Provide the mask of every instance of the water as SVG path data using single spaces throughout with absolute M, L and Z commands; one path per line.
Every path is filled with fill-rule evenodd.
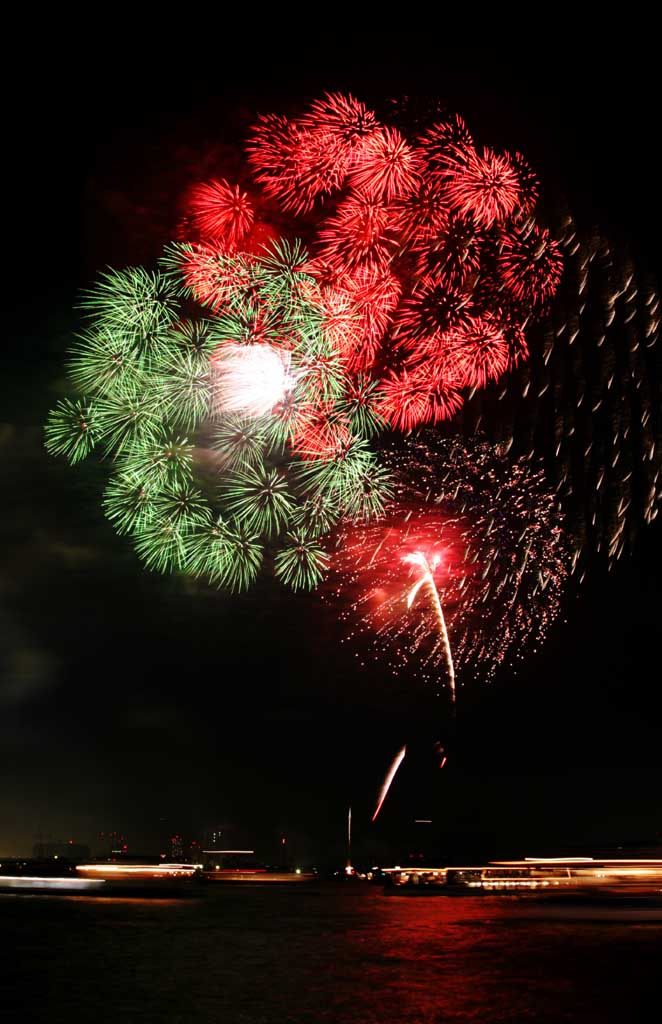
M 559 1024 L 563 1022 L 636 1024 L 656 1020 L 662 944 L 662 923 L 520 919 L 512 901 L 462 898 L 387 896 L 377 886 L 304 884 L 290 887 L 219 886 L 201 899 L 151 901 L 19 896 L 0 896 L 2 1019 L 17 1024 L 30 1020 L 89 1024 L 151 1022 L 162 1024 L 413 1024 L 533 1024 Z

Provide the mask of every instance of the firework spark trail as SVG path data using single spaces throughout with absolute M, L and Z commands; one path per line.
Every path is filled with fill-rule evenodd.
M 555 486 L 573 544 L 573 573 L 580 582 L 591 564 L 605 563 L 610 569 L 634 544 L 642 526 L 656 518 L 662 498 L 662 354 L 658 341 L 660 318 L 659 287 L 641 260 L 636 260 L 623 244 L 597 229 L 581 234 L 573 218 L 564 213 L 555 231 L 564 264 L 563 277 L 547 320 L 529 331 L 530 359 L 513 370 L 507 387 L 499 390 L 497 404 L 481 390 L 466 400 L 458 424 L 467 436 L 474 433 L 479 420 L 491 436 L 512 447 L 512 456 L 544 459 L 549 480 Z M 512 276 L 511 285 L 524 294 L 536 274 L 520 276 L 520 262 L 530 244 L 546 244 L 546 235 L 531 232 L 527 238 L 515 237 L 515 245 L 504 243 L 501 254 L 503 272 Z M 549 255 L 544 250 L 534 264 L 545 263 Z
M 331 561 L 328 599 L 341 604 L 340 618 L 347 624 L 349 637 L 360 641 L 361 654 L 384 660 L 395 675 L 410 671 L 413 679 L 438 686 L 440 667 L 450 662 L 445 640 L 452 636 L 453 696 L 459 671 L 490 679 L 499 665 L 522 658 L 526 647 L 539 645 L 558 612 L 570 562 L 568 547 L 559 519 L 558 504 L 542 473 L 523 458 L 510 460 L 502 448 L 483 441 L 444 440 L 430 430 L 382 454 L 394 475 L 395 494 L 379 523 L 340 527 Z M 443 631 L 432 585 L 438 598 L 443 593 Z M 403 592 L 410 597 L 410 615 L 402 614 Z M 430 600 L 414 601 L 424 585 Z M 411 565 L 421 572 L 412 586 Z
M 378 816 L 397 772 L 406 754 L 406 744 L 397 753 L 386 775 L 380 791 L 376 807 L 371 820 L 374 823 Z
M 403 555 L 402 560 L 406 563 L 420 568 L 422 573 L 420 578 L 411 589 L 407 597 L 407 608 L 411 609 L 418 592 L 423 586 L 427 586 L 437 617 L 440 635 L 443 647 L 452 700 L 454 704 L 456 699 L 454 663 L 450 643 L 442 606 L 433 573 L 440 563 L 440 555 L 435 555 L 428 559 L 424 553 L 419 551 Z

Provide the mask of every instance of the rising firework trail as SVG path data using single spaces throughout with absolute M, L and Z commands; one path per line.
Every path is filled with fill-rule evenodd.
M 374 824 L 378 816 L 397 772 L 406 754 L 406 744 L 397 753 L 386 775 L 380 791 L 376 807 L 371 820 Z
M 453 704 L 456 698 L 454 667 L 450 643 L 441 601 L 434 577 L 434 573 L 441 560 L 440 555 L 433 555 L 430 559 L 421 551 L 416 551 L 403 556 L 402 561 L 421 570 L 421 575 L 407 595 L 407 608 L 411 609 L 418 593 L 422 588 L 426 587 L 437 618 Z

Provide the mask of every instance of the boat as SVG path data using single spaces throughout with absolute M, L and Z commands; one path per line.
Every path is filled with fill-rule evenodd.
M 96 862 L 78 864 L 55 858 L 47 861 L 25 860 L 3 861 L 0 865 L 0 893 L 15 895 L 75 895 L 109 897 L 167 897 L 193 895 L 200 893 L 198 885 L 201 875 L 201 865 L 170 863 L 154 863 Z
M 203 870 L 202 875 L 203 881 L 209 883 L 241 883 L 259 885 L 292 884 L 300 884 L 318 879 L 316 872 L 306 872 L 299 870 L 289 872 L 279 871 L 271 871 L 264 868 L 248 868 L 242 869 L 220 868 L 218 869 Z
M 490 862 L 484 866 L 412 867 L 383 869 L 385 892 L 406 895 L 436 895 L 450 897 L 504 897 L 510 902 L 552 905 L 574 910 L 579 914 L 587 908 L 611 908 L 614 912 L 637 911 L 650 916 L 657 913 L 662 920 L 662 859 L 623 859 L 561 858 L 527 858 L 523 860 Z

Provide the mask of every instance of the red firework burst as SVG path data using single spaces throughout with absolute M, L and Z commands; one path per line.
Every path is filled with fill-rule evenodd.
M 401 235 L 402 241 L 417 244 L 425 243 L 431 238 L 444 232 L 447 226 L 448 215 L 449 211 L 442 192 L 435 182 L 423 180 L 417 189 L 393 201 L 392 208 L 393 223 Z
M 338 414 L 333 407 L 323 405 L 316 409 L 310 408 L 302 412 L 298 418 L 291 449 L 300 457 L 308 460 L 328 460 L 338 456 L 351 444 L 352 436 L 347 418 Z
M 249 263 L 247 258 L 244 273 L 238 270 L 236 260 L 232 259 L 224 248 L 206 243 L 200 243 L 192 246 L 180 253 L 180 266 L 186 284 L 196 301 L 217 311 L 230 302 L 237 292 L 250 284 Z
M 558 247 L 531 218 L 539 187 L 524 158 L 476 147 L 464 121 L 458 115 L 439 120 L 412 142 L 401 130 L 378 123 L 374 113 L 353 96 L 334 92 L 317 99 L 296 119 L 273 116 L 259 117 L 248 143 L 249 161 L 267 197 L 284 213 L 309 213 L 317 201 L 332 197 L 330 215 L 318 216 L 305 230 L 314 232 L 314 257 L 299 267 L 298 295 L 320 312 L 322 332 L 342 358 L 342 374 L 347 381 L 364 373 L 372 388 L 380 387 L 382 411 L 392 425 L 408 430 L 419 423 L 435 423 L 452 415 L 461 405 L 460 389 L 486 386 L 529 355 L 523 330 L 555 290 L 562 266 Z M 237 246 L 261 256 L 255 245 L 256 227 L 243 222 L 237 206 L 248 198 L 222 181 L 201 188 L 193 212 L 201 231 L 216 232 L 227 253 Z M 222 253 L 211 254 L 200 249 L 190 256 L 185 273 L 195 295 L 215 308 L 231 301 L 236 286 L 225 271 Z M 310 451 L 325 449 L 327 442 L 318 424 L 298 431 Z M 329 402 L 329 367 L 320 375 L 320 403 Z M 289 436 L 296 434 L 296 415 Z
M 524 157 L 518 151 L 511 158 L 511 162 L 518 176 L 520 183 L 520 193 L 519 210 L 525 214 L 530 213 L 534 208 L 538 198 L 539 190 L 539 184 L 537 178 L 532 169 Z
M 321 287 L 310 299 L 322 314 L 322 327 L 325 334 L 336 348 L 350 363 L 354 354 L 361 346 L 363 333 L 360 312 L 352 297 L 347 291 L 334 287 Z
M 374 132 L 378 127 L 375 115 L 360 101 L 351 96 L 338 93 L 326 93 L 323 99 L 313 102 L 308 112 L 302 116 L 299 122 L 304 129 L 322 134 L 330 142 L 339 143 L 350 152 L 363 143 L 366 137 Z
M 396 324 L 397 345 L 408 349 L 433 348 L 452 329 L 457 329 L 470 323 L 472 318 L 470 295 L 452 291 L 439 283 L 425 281 L 417 289 L 410 298 L 404 301 L 398 313 Z
M 343 284 L 358 314 L 358 325 L 360 333 L 360 344 L 354 347 L 354 353 L 349 365 L 355 370 L 365 369 L 373 363 L 381 341 L 392 320 L 392 315 L 400 300 L 401 286 L 398 278 L 387 270 L 381 270 L 377 268 L 358 268 L 344 279 Z
M 482 157 L 471 147 L 458 154 L 458 159 L 451 162 L 444 176 L 444 195 L 450 206 L 458 213 L 472 217 L 479 226 L 490 228 L 494 223 L 506 220 L 517 208 L 521 200 L 522 191 L 520 179 L 516 169 L 506 155 L 499 155 L 485 147 Z
M 231 187 L 226 180 L 197 184 L 190 192 L 189 209 L 194 225 L 204 239 L 216 240 L 233 249 L 250 231 L 254 218 L 253 208 L 247 194 L 237 186 Z
M 299 124 L 278 116 L 268 115 L 260 118 L 247 145 L 249 160 L 256 173 L 256 178 L 268 196 L 275 199 L 284 210 L 297 214 L 308 212 L 319 196 L 330 193 L 341 187 L 345 177 L 350 156 L 321 133 L 306 131 Z
M 356 153 L 350 179 L 352 186 L 372 198 L 384 198 L 390 200 L 397 196 L 405 195 L 415 189 L 419 182 L 419 161 L 414 151 L 399 132 L 392 128 L 382 128 L 369 135 Z
M 415 244 L 412 248 L 415 270 L 419 277 L 432 280 L 445 287 L 452 289 L 462 288 L 470 275 L 477 273 L 480 268 L 481 258 L 486 233 L 479 230 L 473 219 L 452 214 L 442 229 L 422 243 Z
M 511 348 L 499 323 L 486 318 L 471 318 L 469 323 L 453 331 L 446 339 L 450 361 L 456 372 L 458 380 L 466 387 L 484 387 L 489 380 L 496 380 L 508 369 L 511 362 Z
M 338 207 L 334 216 L 328 219 L 319 234 L 322 245 L 320 255 L 327 263 L 336 267 L 338 272 L 364 268 L 385 267 L 394 256 L 397 244 L 397 234 L 390 218 L 390 209 L 383 200 L 370 197 L 354 191 Z
M 563 260 L 559 246 L 551 237 L 548 230 L 538 227 L 530 220 L 522 227 L 513 229 L 502 235 L 501 250 L 497 260 L 498 271 L 504 283 L 519 302 L 543 306 L 553 297 L 559 284 L 563 268 Z
M 410 431 L 421 424 L 433 424 L 452 417 L 464 402 L 453 376 L 447 376 L 437 360 L 421 361 L 413 370 L 406 369 L 398 373 L 393 373 L 380 383 L 381 396 L 378 406 L 379 413 L 396 429 Z
M 468 150 L 473 147 L 473 139 L 463 119 L 457 115 L 453 115 L 445 121 L 436 123 L 421 136 L 417 144 L 417 148 L 422 154 L 430 172 L 434 176 L 439 173 L 444 173 L 450 165 L 456 161 L 459 154 Z

